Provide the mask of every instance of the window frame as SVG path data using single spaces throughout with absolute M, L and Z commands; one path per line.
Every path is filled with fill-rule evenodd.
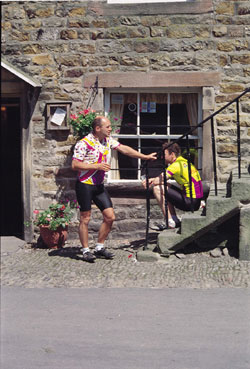
M 168 105 L 170 108 L 170 93 L 198 93 L 198 122 L 202 121 L 202 88 L 194 87 L 192 88 L 106 88 L 104 91 L 104 111 L 107 116 L 110 109 L 110 94 L 115 93 L 119 94 L 128 93 L 133 93 L 137 94 L 137 107 L 141 106 L 140 105 L 140 93 L 168 93 Z M 140 128 L 137 126 L 137 134 L 118 134 L 112 133 L 112 137 L 115 139 L 121 138 L 136 139 L 138 140 L 139 152 L 141 147 L 140 143 L 142 139 L 152 139 L 152 135 L 144 135 L 138 133 Z M 193 139 L 198 140 L 198 145 L 201 149 L 198 150 L 198 170 L 200 167 L 202 171 L 202 159 L 203 137 L 203 131 L 202 127 L 198 127 L 198 135 L 188 135 L 189 139 Z M 108 184 L 133 183 L 140 183 L 140 179 L 111 179 L 111 172 L 108 172 L 106 180 Z M 168 134 L 164 135 L 154 135 L 154 138 L 162 139 L 166 139 L 174 140 L 182 136 L 179 134 L 170 134 L 169 120 L 170 118 L 168 111 L 168 128 Z M 140 119 L 140 112 L 138 107 L 137 110 L 137 124 Z M 138 166 L 140 169 L 141 163 L 141 159 L 138 159 Z M 140 178 L 141 174 L 139 169 L 139 173 L 138 177 Z
M 125 5 L 130 4 L 128 5 L 139 4 L 143 4 L 158 3 L 162 3 L 179 2 L 191 2 L 195 0 L 107 0 L 107 4 L 116 4 Z

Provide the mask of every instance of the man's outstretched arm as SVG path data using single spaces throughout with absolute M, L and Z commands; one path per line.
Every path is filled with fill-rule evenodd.
M 129 146 L 120 144 L 117 148 L 118 151 L 123 154 L 134 158 L 139 158 L 143 160 L 156 160 L 157 158 L 157 152 L 146 155 L 137 151 L 130 147 Z

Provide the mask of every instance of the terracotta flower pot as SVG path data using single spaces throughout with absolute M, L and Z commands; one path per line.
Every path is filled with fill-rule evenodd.
M 64 227 L 66 228 L 60 227 L 56 229 L 58 230 L 52 230 L 47 227 L 49 226 L 43 225 L 45 226 L 40 226 L 40 234 L 43 241 L 48 247 L 49 248 L 55 249 L 62 248 L 64 245 L 68 235 L 68 226 Z

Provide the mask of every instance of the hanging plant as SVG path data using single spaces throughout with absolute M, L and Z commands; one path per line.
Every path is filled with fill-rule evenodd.
M 92 123 L 97 116 L 105 116 L 105 113 L 96 112 L 96 111 L 90 109 L 86 109 L 81 111 L 77 114 L 74 114 L 70 115 L 70 119 L 69 124 L 72 126 L 73 130 L 73 135 L 79 139 L 83 138 L 85 136 L 91 132 L 92 128 Z M 120 126 L 122 118 L 116 118 L 113 114 L 112 112 L 109 112 L 107 116 L 111 123 L 113 131 L 118 134 L 120 130 Z
M 81 138 L 87 135 L 92 129 L 92 123 L 95 118 L 99 115 L 93 110 L 86 109 L 84 110 L 79 112 L 77 115 L 73 114 L 70 117 L 70 122 L 69 122 L 73 129 L 73 135 L 77 137 L 77 138 Z

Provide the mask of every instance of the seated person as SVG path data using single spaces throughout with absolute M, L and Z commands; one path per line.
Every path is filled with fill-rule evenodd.
M 169 228 L 175 228 L 180 226 L 180 220 L 176 214 L 175 207 L 184 211 L 191 211 L 191 203 L 189 179 L 188 168 L 188 160 L 181 156 L 181 151 L 179 145 L 175 143 L 168 147 L 170 143 L 165 143 L 162 147 L 164 151 L 165 161 L 166 164 L 167 186 L 168 214 L 168 224 Z M 197 169 L 191 164 L 192 189 L 193 207 L 194 211 L 198 210 L 203 196 L 203 188 L 200 175 Z M 149 186 L 153 186 L 153 193 L 163 213 L 164 217 L 166 217 L 165 210 L 164 179 L 163 172 L 160 176 L 153 178 L 149 178 Z M 170 179 L 175 179 L 177 186 L 171 183 Z M 163 230 L 165 226 L 159 226 L 158 229 Z M 143 181 L 143 186 L 146 187 L 146 180 Z

